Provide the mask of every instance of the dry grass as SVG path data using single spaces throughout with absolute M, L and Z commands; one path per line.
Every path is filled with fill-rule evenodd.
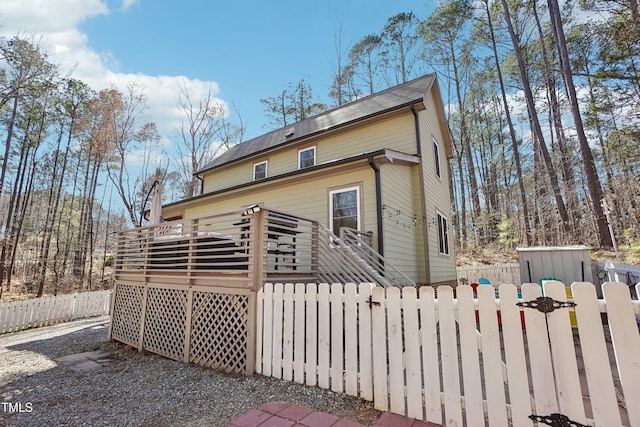
M 489 265 L 507 263 L 518 263 L 518 252 L 514 249 L 506 250 L 495 245 L 487 245 L 489 246 L 471 248 L 464 251 L 457 250 L 456 255 L 456 262 L 457 266 L 472 265 Z M 590 257 L 593 262 L 611 262 L 635 265 L 640 265 L 640 251 L 638 248 L 629 246 L 621 246 L 618 251 L 618 259 L 613 249 L 603 249 L 599 248 L 590 250 Z

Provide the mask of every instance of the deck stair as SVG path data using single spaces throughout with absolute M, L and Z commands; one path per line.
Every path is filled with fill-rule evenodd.
M 340 237 L 336 236 L 333 232 L 323 225 L 319 225 L 320 257 L 320 265 L 324 267 L 318 273 L 321 280 L 331 283 L 338 282 L 344 283 L 349 282 L 356 283 L 369 282 L 384 287 L 399 286 L 415 286 L 414 282 L 386 260 L 376 251 L 371 246 L 371 235 L 347 228 L 342 228 Z

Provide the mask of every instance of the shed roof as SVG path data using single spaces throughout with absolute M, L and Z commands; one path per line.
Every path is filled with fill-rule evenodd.
M 236 161 L 281 145 L 289 143 L 342 126 L 391 111 L 406 107 L 423 100 L 436 80 L 435 74 L 430 74 L 337 107 L 309 118 L 237 144 L 199 171 L 198 174 Z
M 582 245 L 568 245 L 564 246 L 546 246 L 524 247 L 520 247 L 516 248 L 516 252 L 534 252 L 557 251 L 589 251 L 590 249 L 589 247 Z

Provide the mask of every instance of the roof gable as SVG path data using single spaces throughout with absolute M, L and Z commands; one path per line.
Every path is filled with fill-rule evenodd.
M 404 107 L 423 100 L 424 96 L 429 92 L 436 79 L 435 74 L 430 74 L 340 106 L 291 125 L 270 132 L 252 139 L 239 143 L 204 167 L 199 173 L 234 162 L 264 151 L 342 126 Z

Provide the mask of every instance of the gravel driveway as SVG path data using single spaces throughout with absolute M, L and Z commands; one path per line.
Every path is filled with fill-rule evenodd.
M 225 375 L 212 370 L 177 362 L 155 355 L 138 352 L 118 343 L 106 342 L 108 317 L 99 317 L 0 336 L 0 426 L 223 426 L 248 410 L 268 402 L 286 401 L 343 417 L 371 426 L 380 415 L 369 402 L 320 389 L 260 376 L 249 377 Z M 100 354 L 96 361 L 85 362 L 83 366 L 70 364 L 78 353 Z

